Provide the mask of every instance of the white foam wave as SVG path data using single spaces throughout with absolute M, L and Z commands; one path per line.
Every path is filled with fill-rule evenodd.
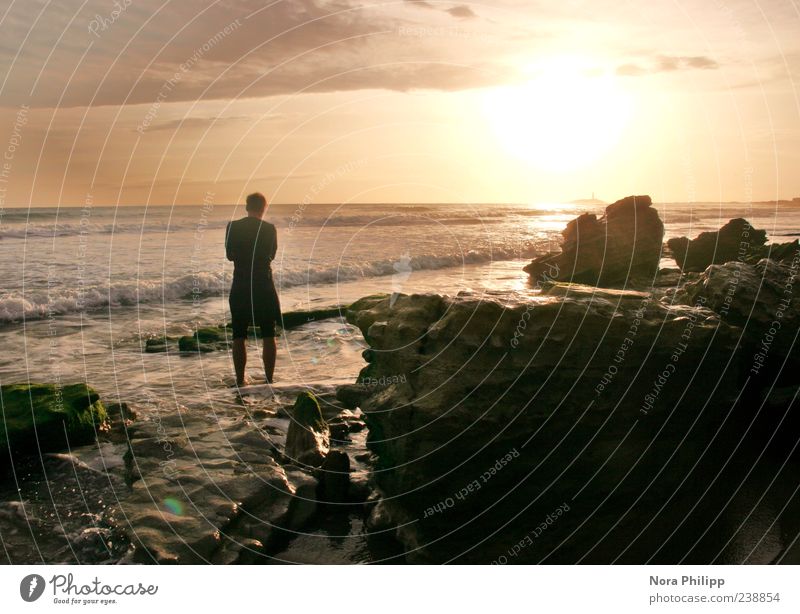
M 0 297 L 0 322 L 6 323 L 48 318 L 71 313 L 95 312 L 117 306 L 134 306 L 138 304 L 165 304 L 175 301 L 226 295 L 230 281 L 222 273 L 200 272 L 196 274 L 188 274 L 169 280 L 142 280 L 73 288 L 51 287 L 49 291 L 41 290 L 8 293 Z M 300 266 L 282 266 L 277 262 L 273 265 L 275 282 L 279 290 L 306 285 L 315 286 L 392 275 L 398 272 L 397 261 L 388 259 L 362 263 L 343 263 L 333 266 L 319 268 Z M 522 251 L 499 247 L 468 251 L 462 254 L 424 255 L 412 257 L 409 263 L 412 271 L 433 270 L 512 259 L 533 257 L 537 253 L 533 245 L 529 244 Z

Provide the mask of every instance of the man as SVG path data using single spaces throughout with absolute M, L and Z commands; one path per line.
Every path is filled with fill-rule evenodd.
M 246 198 L 247 217 L 228 223 L 225 242 L 227 258 L 234 262 L 234 274 L 229 299 L 233 332 L 233 357 L 237 386 L 245 386 L 245 370 L 247 358 L 246 343 L 248 328 L 251 323 L 261 328 L 263 343 L 263 361 L 267 383 L 272 384 L 276 359 L 276 322 L 281 314 L 278 296 L 272 279 L 271 264 L 277 252 L 277 233 L 274 225 L 262 220 L 267 204 L 265 197 L 260 193 L 253 193 Z

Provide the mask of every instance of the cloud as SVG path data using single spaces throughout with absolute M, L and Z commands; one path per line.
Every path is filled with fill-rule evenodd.
M 476 18 L 477 14 L 469 7 L 465 5 L 459 5 L 447 9 L 447 12 L 454 17 L 461 19 L 465 19 Z
M 446 8 L 434 4 L 425 0 L 405 0 L 406 3 L 422 8 L 441 11 L 450 14 L 452 17 L 460 19 L 467 19 L 476 18 L 477 14 L 468 6 L 464 5 L 458 5 Z
M 148 132 L 161 131 L 172 131 L 180 129 L 204 129 L 210 126 L 220 127 L 224 124 L 246 121 L 251 122 L 258 120 L 263 122 L 263 118 L 257 118 L 246 116 L 233 116 L 219 117 L 216 116 L 212 117 L 187 117 L 176 119 L 155 122 L 147 128 Z
M 704 56 L 672 56 L 658 55 L 648 61 L 644 65 L 637 63 L 626 63 L 617 67 L 616 72 L 617 76 L 630 76 L 632 77 L 667 72 L 691 70 L 714 70 L 719 68 L 719 63 L 712 59 Z
M 451 36 L 435 25 L 408 20 L 408 15 L 392 4 L 363 5 L 355 0 L 296 0 L 266 4 L 252 0 L 200 0 L 190 3 L 164 3 L 159 0 L 137 0 L 113 18 L 104 0 L 91 0 L 82 8 L 47 7 L 33 30 L 31 12 L 21 4 L 12 6 L 7 17 L 9 33 L 0 40 L 0 55 L 8 69 L 2 105 L 10 107 L 23 103 L 38 107 L 168 103 L 186 101 L 268 96 L 302 91 L 322 92 L 386 88 L 401 91 L 423 88 L 447 91 L 507 82 L 515 76 L 513 68 L 504 67 L 502 48 L 508 44 L 501 30 L 479 36 Z M 473 13 L 464 5 L 448 9 L 432 7 L 465 19 Z M 473 67 L 463 58 L 482 58 Z

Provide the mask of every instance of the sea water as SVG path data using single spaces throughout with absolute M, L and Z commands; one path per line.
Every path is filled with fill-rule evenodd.
M 200 204 L 193 206 L 36 208 L 5 209 L 0 220 L 0 381 L 88 382 L 105 397 L 151 406 L 177 405 L 201 409 L 215 402 L 228 403 L 233 366 L 226 351 L 200 355 L 148 354 L 142 351 L 148 338 L 188 334 L 196 327 L 228 322 L 227 296 L 233 265 L 225 259 L 224 238 L 226 222 L 246 215 L 242 206 Z M 532 205 L 490 204 L 422 204 L 271 205 L 264 217 L 278 227 L 278 252 L 272 268 L 284 312 L 347 304 L 360 297 L 379 292 L 499 293 L 525 291 L 528 281 L 521 268 L 534 256 L 557 249 L 566 222 L 584 212 L 602 213 L 602 206 L 549 203 Z M 359 332 L 341 319 L 307 324 L 280 336 L 276 381 L 291 390 L 304 385 L 329 385 L 354 381 L 361 367 L 364 344 Z M 745 216 L 756 228 L 765 228 L 771 241 L 781 242 L 800 237 L 800 205 L 664 203 L 655 205 L 666 225 L 666 238 L 716 229 L 733 217 Z M 259 357 L 253 345 L 248 370 L 255 382 L 262 378 Z

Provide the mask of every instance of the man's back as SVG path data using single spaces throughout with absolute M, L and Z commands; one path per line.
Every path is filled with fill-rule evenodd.
M 277 249 L 277 235 L 275 225 L 253 217 L 246 217 L 229 223 L 226 232 L 226 250 L 227 258 L 234 262 L 234 283 L 249 283 L 253 277 L 269 276 L 271 272 L 271 262 L 275 257 Z

